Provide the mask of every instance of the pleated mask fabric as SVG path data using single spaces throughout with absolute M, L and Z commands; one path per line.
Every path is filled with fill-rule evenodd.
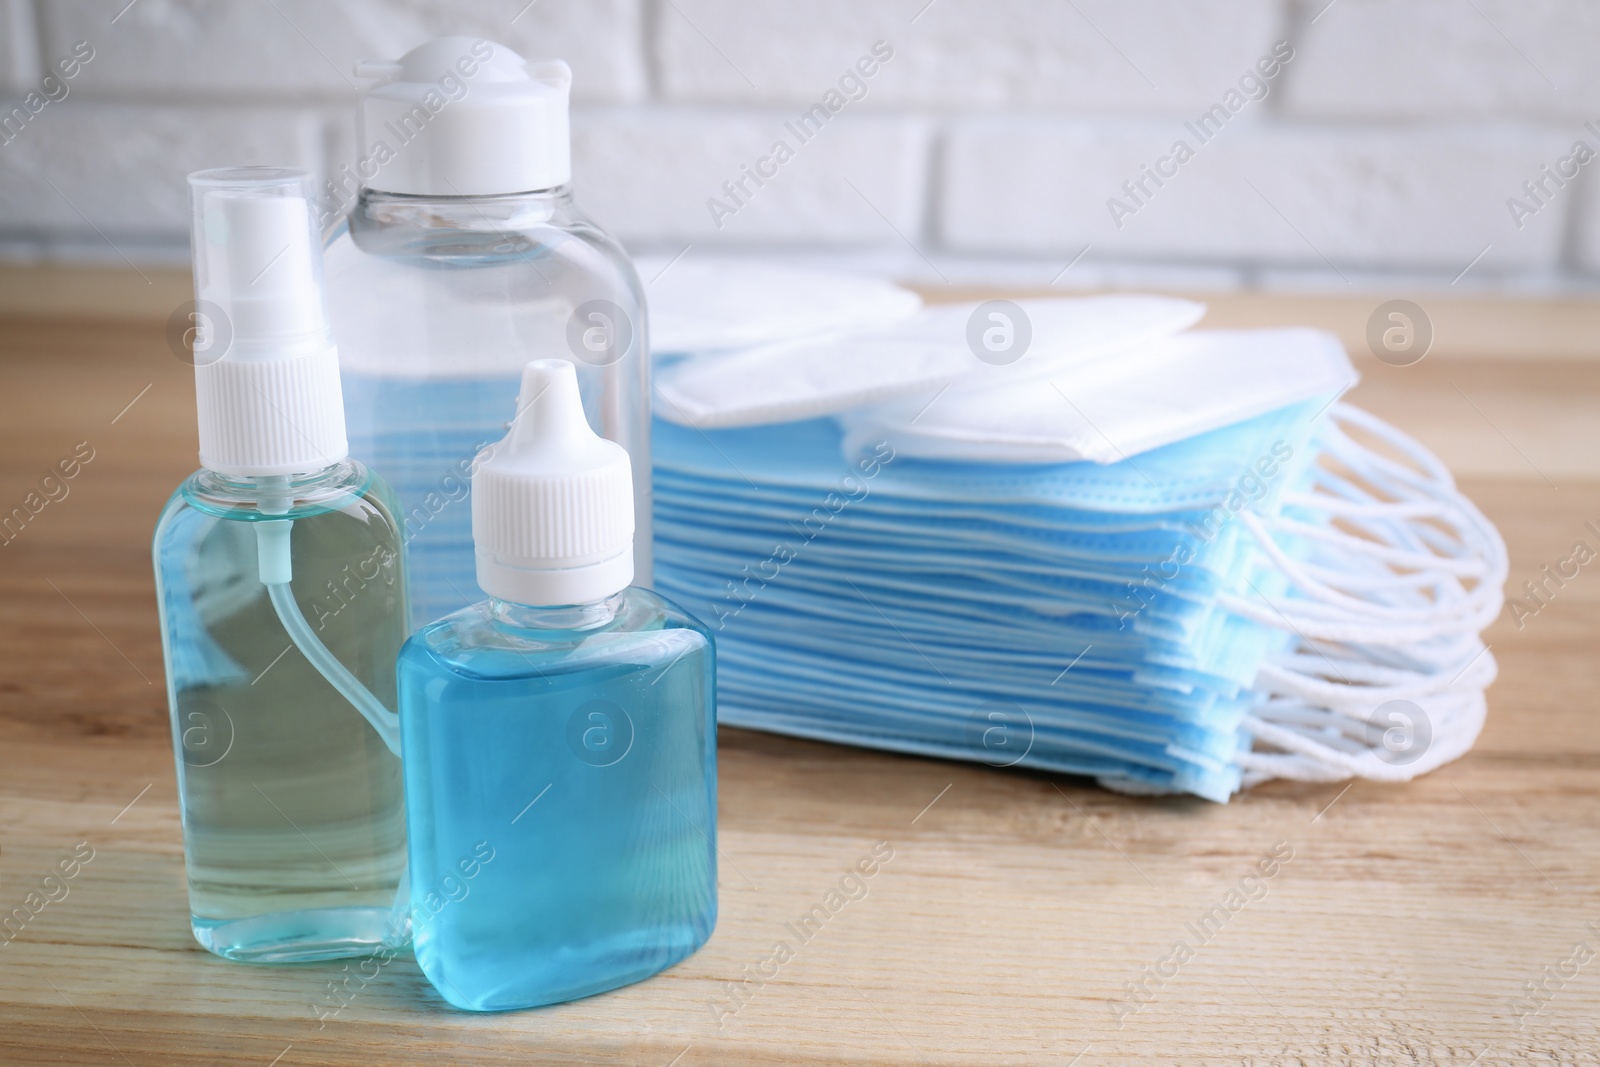
M 973 369 L 948 338 L 970 308 L 932 309 L 851 338 L 688 358 L 662 376 L 655 430 L 656 586 L 709 624 L 718 638 L 720 718 L 729 724 L 914 753 L 1094 776 L 1108 787 L 1139 793 L 1183 792 L 1217 801 L 1270 777 L 1405 779 L 1461 755 L 1478 735 L 1495 664 L 1478 634 L 1499 609 L 1506 564 L 1500 537 L 1424 447 L 1339 399 L 1356 375 L 1332 337 L 1312 330 L 1179 332 L 1197 317 L 1185 302 L 1045 302 L 1047 355 L 1030 366 Z

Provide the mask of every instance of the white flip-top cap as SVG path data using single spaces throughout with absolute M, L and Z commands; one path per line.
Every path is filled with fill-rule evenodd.
M 507 47 L 480 38 L 456 36 L 435 39 L 410 51 L 398 61 L 369 60 L 356 64 L 356 75 L 382 79 L 361 102 L 357 121 L 361 155 L 376 170 L 367 187 L 393 193 L 435 196 L 499 195 L 553 188 L 570 180 L 570 143 L 568 115 L 571 68 L 562 60 L 527 61 Z
M 585 416 L 573 364 L 564 360 L 548 359 L 529 362 L 523 372 L 517 415 L 507 436 L 481 453 L 472 481 L 472 518 L 478 585 L 492 597 L 528 605 L 571 605 L 593 603 L 621 591 L 632 582 L 634 520 L 631 465 L 625 448 L 594 433 Z
M 344 459 L 348 455 L 338 362 L 323 298 L 321 245 L 312 198 L 313 180 L 305 171 L 263 167 L 203 170 L 190 175 L 192 260 L 197 304 L 195 366 L 201 466 L 226 474 L 254 476 L 312 473 Z

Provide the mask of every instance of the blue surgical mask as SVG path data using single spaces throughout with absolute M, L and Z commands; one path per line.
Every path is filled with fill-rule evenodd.
M 657 584 L 717 628 L 723 721 L 970 758 L 994 754 L 972 749 L 971 724 L 989 702 L 1013 710 L 1033 736 L 1022 765 L 1124 778 L 1224 799 L 1238 785 L 1239 724 L 1252 699 L 1244 691 L 1261 657 L 1282 636 L 1216 609 L 1218 594 L 1245 589 L 1251 558 L 1231 517 L 1240 508 L 1267 506 L 1304 480 L 1312 418 L 1325 400 L 1275 413 L 1118 464 L 988 465 L 896 458 L 891 441 L 846 460 L 838 426 L 829 420 L 713 432 L 657 423 Z
M 1308 330 L 1181 334 L 1180 308 L 1112 301 L 1102 305 L 1028 304 L 1041 360 L 978 368 L 959 329 L 972 309 L 942 307 L 862 336 L 686 362 L 659 375 L 655 479 L 658 588 L 708 621 L 717 632 L 723 722 L 896 750 L 1093 775 L 1109 786 L 1137 792 L 1181 791 L 1217 800 L 1264 778 L 1406 778 L 1465 752 L 1483 721 L 1483 690 L 1495 668 L 1477 635 L 1498 608 L 1506 561 L 1498 536 L 1425 448 L 1336 398 L 1355 378 L 1336 338 Z M 1380 701 L 1419 701 L 1438 742 L 1415 762 L 1391 759 L 1364 729 Z M 1092 327 L 1127 338 L 1136 327 L 1151 337 L 1118 348 Z
M 1115 463 L 988 464 L 897 457 L 892 438 L 875 443 L 847 459 L 841 451 L 842 433 L 832 419 L 723 430 L 701 430 L 657 420 L 654 428 L 656 464 L 663 478 L 678 476 L 727 487 L 742 485 L 760 495 L 766 486 L 812 493 L 810 505 L 819 507 L 830 492 L 846 498 L 863 491 L 921 504 L 927 514 L 960 514 L 963 509 L 1003 506 L 1066 530 L 1105 531 L 1138 527 L 1142 517 L 1163 517 L 1163 526 L 1197 521 L 1236 500 L 1236 507 L 1269 508 L 1308 466 L 1313 419 L 1335 398 L 1330 396 L 1280 409 Z

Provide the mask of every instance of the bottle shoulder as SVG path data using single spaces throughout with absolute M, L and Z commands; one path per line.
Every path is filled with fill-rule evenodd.
M 389 233 L 383 243 L 360 244 L 347 234 L 335 238 L 325 252 L 326 278 L 334 299 L 364 314 L 378 315 L 382 309 L 393 310 L 395 297 L 420 302 L 433 314 L 482 314 L 490 293 L 524 313 L 539 313 L 550 306 L 570 309 L 590 299 L 609 299 L 633 315 L 643 316 L 643 285 L 625 251 L 605 233 L 583 226 L 569 229 L 542 227 L 509 234 L 469 235 L 443 240 L 434 234 Z M 350 342 L 341 332 L 341 356 Z
M 362 396 L 369 380 L 475 380 L 516 377 L 532 353 L 572 353 L 589 362 L 582 348 L 597 311 L 611 321 L 618 355 L 595 370 L 617 380 L 632 405 L 644 410 L 648 329 L 644 289 L 622 246 L 573 210 L 546 219 L 533 212 L 521 218 L 508 206 L 486 218 L 459 204 L 437 205 L 439 216 L 412 204 L 409 214 L 371 216 L 368 206 L 356 205 L 346 226 L 334 232 L 324 254 L 325 283 L 347 388 Z M 498 198 L 466 198 L 487 211 Z
M 167 510 L 184 506 L 222 518 L 243 521 L 265 521 L 300 518 L 345 509 L 354 502 L 364 500 L 382 504 L 389 512 L 396 497 L 388 482 L 360 462 L 349 458 L 313 474 L 267 478 L 231 476 L 203 468 L 196 471 L 179 485 L 168 502 Z
M 317 475 L 276 480 L 269 488 L 265 479 L 234 479 L 202 468 L 183 481 L 168 498 L 157 519 L 153 541 L 159 557 L 162 543 L 199 536 L 217 522 L 238 523 L 291 520 L 296 522 L 337 514 L 357 520 L 368 529 L 367 539 L 397 546 L 404 541 L 398 496 L 385 480 L 357 461 L 346 460 Z
M 402 661 L 465 677 L 518 677 L 613 667 L 664 668 L 697 656 L 713 655 L 713 638 L 703 623 L 653 591 L 632 586 L 610 600 L 610 619 L 597 625 L 571 628 L 518 625 L 515 612 L 508 613 L 487 600 L 448 615 L 414 633 L 401 654 Z
M 597 275 L 614 274 L 622 287 L 639 288 L 630 259 L 617 241 L 578 209 L 566 188 L 551 191 L 500 196 L 431 198 L 364 191 L 342 221 L 329 230 L 324 247 L 331 275 L 402 264 L 425 268 L 506 268 L 542 275 L 548 286 L 551 266 Z

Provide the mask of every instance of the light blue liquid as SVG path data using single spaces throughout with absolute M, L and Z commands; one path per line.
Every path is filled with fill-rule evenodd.
M 203 471 L 184 482 L 163 511 L 153 546 L 182 821 L 192 929 L 201 946 L 225 958 L 257 962 L 297 962 L 368 954 L 392 941 L 391 916 L 405 857 L 401 763 L 354 707 L 294 648 L 261 583 L 256 526 L 261 520 L 291 518 L 292 594 L 321 641 L 384 705 L 394 707 L 393 661 L 406 635 L 402 550 L 389 489 L 357 463 L 347 462 L 290 484 L 293 507 L 262 512 L 262 484 Z
M 329 309 L 339 344 L 350 453 L 392 484 L 398 494 L 408 547 L 411 618 L 415 629 L 480 599 L 469 527 L 468 474 L 477 449 L 501 439 L 514 416 L 522 366 L 531 359 L 560 358 L 575 362 L 587 418 L 598 433 L 628 449 L 632 462 L 636 518 L 635 577 L 643 586 L 651 583 L 650 368 L 642 285 L 623 249 L 577 210 L 567 187 L 501 196 L 413 196 L 363 189 L 344 223 L 331 232 L 324 256 Z M 610 302 L 627 328 L 615 334 L 618 350 L 598 358 L 580 343 L 584 307 L 597 300 Z
M 708 939 L 716 918 L 714 652 L 709 634 L 698 622 L 650 591 L 632 588 L 601 604 L 577 608 L 531 608 L 492 601 L 460 611 L 415 634 L 401 650 L 399 672 L 415 953 L 420 967 L 444 998 L 459 1008 L 487 1011 L 522 1008 L 575 999 L 643 979 L 688 956 Z
M 481 599 L 476 580 L 469 494 L 472 460 L 481 449 L 503 437 L 516 409 L 519 376 L 430 380 L 382 377 L 346 370 L 342 376 L 350 451 L 382 475 L 399 497 L 401 522 L 406 542 L 412 630 Z

